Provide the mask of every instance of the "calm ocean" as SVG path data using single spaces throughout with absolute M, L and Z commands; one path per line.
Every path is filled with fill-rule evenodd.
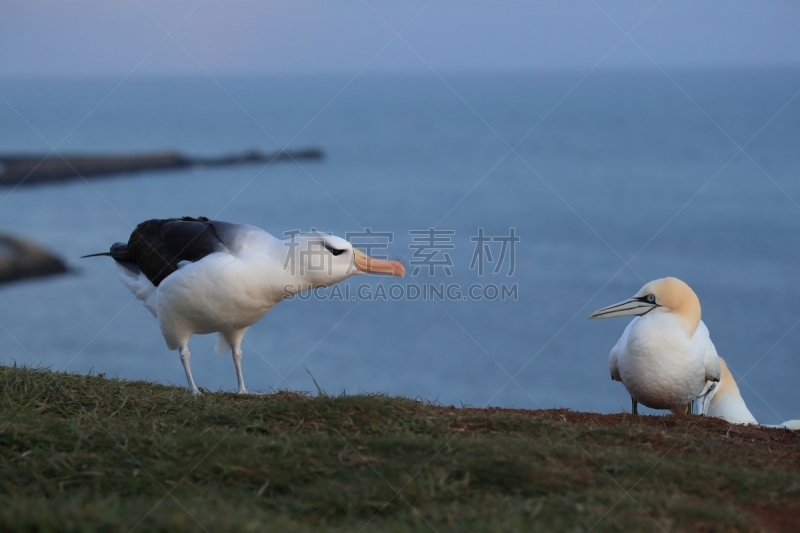
M 800 281 L 800 97 L 790 101 L 800 88 L 800 71 L 746 70 L 661 72 L 657 71 L 593 72 L 576 87 L 584 72 L 422 76 L 306 77 L 246 79 L 128 79 L 103 100 L 120 80 L 0 80 L 0 92 L 19 113 L 0 101 L 0 151 L 48 153 L 50 142 L 62 152 L 120 153 L 175 149 L 197 156 L 218 155 L 255 148 L 270 151 L 291 141 L 291 147 L 321 146 L 327 157 L 322 161 L 164 172 L 0 190 L 0 229 L 46 244 L 76 268 L 76 274 L 0 287 L 0 361 L 182 385 L 186 383 L 177 353 L 167 351 L 155 320 L 118 281 L 111 260 L 77 258 L 128 238 L 132 225 L 149 218 L 191 215 L 254 224 L 278 236 L 287 230 L 316 228 L 342 236 L 365 227 L 395 235 L 388 253 L 410 265 L 414 232 L 432 228 L 451 231 L 437 257 L 452 264 L 450 277 L 441 266 L 401 280 L 361 276 L 347 281 L 352 296 L 364 283 L 373 294 L 398 282 L 394 295 L 409 285 L 515 285 L 517 300 L 343 299 L 298 299 L 280 304 L 247 334 L 243 362 L 247 388 L 316 390 L 307 370 L 327 393 L 377 392 L 476 406 L 555 407 L 611 413 L 630 406 L 623 386 L 610 380 L 606 358 L 627 320 L 587 321 L 591 311 L 632 295 L 648 280 L 670 275 L 682 278 L 697 291 L 713 341 L 736 375 L 745 400 L 761 423 L 800 417 Z M 191 344 L 196 384 L 211 390 L 235 390 L 236 382 L 231 356 L 214 354 L 212 336 L 197 336 Z M 511 274 L 509 249 L 497 274 L 501 242 L 489 243 L 493 261 L 482 276 L 470 268 L 479 228 L 488 236 L 518 235 Z

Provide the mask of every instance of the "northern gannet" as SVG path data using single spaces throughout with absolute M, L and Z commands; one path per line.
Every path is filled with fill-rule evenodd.
M 681 280 L 671 277 L 648 282 L 634 297 L 594 312 L 589 319 L 636 315 L 609 354 L 609 366 L 612 379 L 622 382 L 632 398 L 632 413 L 638 413 L 637 402 L 654 409 L 669 409 L 676 413 L 690 411 L 694 400 L 711 390 L 720 377 L 720 367 L 715 347 L 710 339 L 708 330 L 702 321 L 700 302 L 693 290 Z
M 701 402 L 700 411 L 709 416 L 721 418 L 733 424 L 759 424 L 747 407 L 742 397 L 739 389 L 733 376 L 724 360 L 720 357 L 721 376 L 718 384 Z M 767 425 L 766 427 L 784 428 L 792 430 L 800 430 L 800 420 L 790 420 L 777 425 Z
M 127 243 L 115 243 L 108 252 L 86 256 L 109 256 L 115 259 L 120 280 L 157 319 L 168 349 L 179 350 L 191 394 L 199 393 L 190 371 L 189 338 L 195 334 L 218 333 L 217 352 L 231 351 L 236 371 L 239 393 L 246 393 L 241 366 L 241 342 L 248 328 L 262 318 L 280 301 L 300 292 L 337 283 L 354 274 L 373 273 L 404 276 L 405 270 L 400 262 L 373 258 L 356 249 L 345 239 L 321 233 L 297 234 L 287 240 L 279 240 L 258 227 L 199 218 L 184 217 L 179 219 L 154 219 L 143 222 L 134 229 Z
M 723 359 L 719 357 L 721 372 L 718 386 L 700 401 L 699 411 L 709 416 L 722 418 L 729 422 L 737 424 L 759 424 L 745 404 L 735 380 Z

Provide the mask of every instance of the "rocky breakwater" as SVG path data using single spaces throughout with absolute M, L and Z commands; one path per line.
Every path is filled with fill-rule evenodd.
M 0 283 L 6 283 L 34 277 L 41 277 L 68 272 L 68 268 L 63 261 L 40 246 L 5 233 L 0 233 Z
M 321 149 L 312 148 L 299 150 L 284 150 L 272 153 L 253 151 L 225 156 L 207 158 L 186 156 L 178 152 L 163 152 L 127 155 L 116 155 L 0 154 L 0 186 L 31 185 L 46 182 L 53 182 L 92 177 L 103 177 L 147 171 L 172 170 L 193 167 L 204 167 L 246 164 L 270 164 L 274 162 L 322 159 L 323 153 Z

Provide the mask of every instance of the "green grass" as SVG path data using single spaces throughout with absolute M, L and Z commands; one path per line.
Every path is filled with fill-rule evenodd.
M 0 415 L 0 531 L 310 531 L 623 531 L 728 531 L 793 530 L 800 522 L 800 437 L 787 431 L 733 426 L 720 421 L 688 416 L 646 417 L 576 413 L 565 410 L 531 411 L 460 409 L 377 395 L 318 397 L 286 392 L 263 396 L 241 396 L 219 393 L 191 397 L 183 388 L 0 366 L 3 394 Z

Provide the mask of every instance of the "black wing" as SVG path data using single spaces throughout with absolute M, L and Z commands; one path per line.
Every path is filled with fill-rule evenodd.
M 132 233 L 127 245 L 127 253 L 130 259 L 135 262 L 148 279 L 157 287 L 168 276 L 178 269 L 178 263 L 185 261 L 195 262 L 212 253 L 228 250 L 214 229 L 212 221 L 204 217 L 195 218 L 184 217 L 179 219 L 153 219 L 140 223 Z

